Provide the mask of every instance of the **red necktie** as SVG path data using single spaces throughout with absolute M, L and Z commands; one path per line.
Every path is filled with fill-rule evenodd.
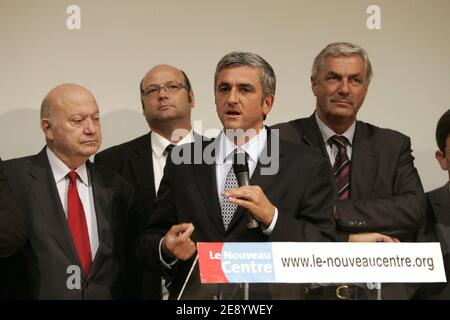
M 76 183 L 78 175 L 76 171 L 71 171 L 68 175 L 69 179 L 70 179 L 68 191 L 68 223 L 72 236 L 73 241 L 84 272 L 87 274 L 91 264 L 92 258 L 89 237 L 84 210 L 78 192 Z

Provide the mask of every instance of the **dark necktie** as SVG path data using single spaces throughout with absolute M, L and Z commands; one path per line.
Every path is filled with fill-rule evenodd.
M 78 175 L 75 171 L 72 171 L 67 175 L 70 181 L 68 191 L 68 224 L 77 253 L 80 260 L 83 271 L 87 274 L 89 270 L 92 261 L 92 257 L 89 237 L 85 214 L 82 203 L 79 196 L 76 183 Z
M 338 199 L 341 200 L 350 199 L 350 161 L 347 154 L 347 146 L 350 144 L 347 138 L 343 136 L 334 135 L 329 139 L 329 143 L 336 145 L 338 149 L 338 153 L 336 155 L 335 162 L 333 168 L 336 183 Z
M 168 156 L 170 155 L 172 150 L 175 146 L 175 144 L 170 144 L 165 148 L 164 153 L 164 154 Z

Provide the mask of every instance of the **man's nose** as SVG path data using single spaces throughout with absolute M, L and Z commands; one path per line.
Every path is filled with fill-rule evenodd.
M 236 89 L 232 88 L 227 96 L 227 103 L 231 105 L 233 105 L 237 104 L 239 100 L 238 95 L 238 93 Z
M 97 129 L 98 130 L 97 126 L 92 119 L 88 118 L 87 117 L 85 124 L 85 128 L 84 126 L 85 133 L 89 134 L 93 134 L 97 133 Z
M 341 95 L 345 95 L 345 96 L 349 94 L 349 87 L 348 80 L 346 79 L 342 79 L 339 84 L 338 93 Z

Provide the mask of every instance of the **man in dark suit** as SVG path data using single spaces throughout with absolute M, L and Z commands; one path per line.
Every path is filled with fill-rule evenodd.
M 445 270 L 447 279 L 447 283 L 434 283 L 423 284 L 416 293 L 414 298 L 419 299 L 440 299 L 450 300 L 450 286 L 448 282 L 450 278 L 450 183 L 447 182 L 444 186 L 427 193 L 428 199 L 427 221 L 425 226 L 419 231 L 418 241 L 425 241 L 440 242 L 443 256 Z M 439 150 L 436 151 L 435 156 L 440 166 L 443 170 L 447 171 L 450 179 L 450 110 L 447 110 L 441 117 L 438 122 L 436 130 L 436 139 Z
M 383 129 L 356 119 L 358 111 L 364 101 L 372 75 L 372 68 L 367 54 L 363 48 L 350 43 L 339 42 L 330 44 L 321 51 L 314 60 L 311 78 L 312 91 L 316 97 L 316 109 L 314 114 L 308 118 L 299 119 L 274 126 L 279 129 L 281 138 L 296 143 L 311 146 L 319 150 L 327 160 L 334 173 L 330 178 L 337 200 L 334 212 L 339 240 L 355 242 L 376 242 L 409 241 L 424 222 L 425 210 L 425 199 L 419 176 L 413 162 L 410 139 L 401 133 L 387 129 Z M 327 288 L 328 292 L 338 292 Z M 310 290 L 310 295 L 314 294 L 314 290 Z
M 135 205 L 137 214 L 131 221 L 131 242 L 136 246 L 137 239 L 152 214 L 154 202 L 162 177 L 168 153 L 167 149 L 177 144 L 189 143 L 202 137 L 193 132 L 191 125 L 191 111 L 194 106 L 195 98 L 189 79 L 183 71 L 168 65 L 157 65 L 147 72 L 140 84 L 140 92 L 143 112 L 151 131 L 144 135 L 133 140 L 105 150 L 95 156 L 95 163 L 101 164 L 121 174 L 136 190 Z M 136 290 L 133 297 L 140 299 L 161 299 L 161 274 L 144 268 L 137 263 L 134 250 L 130 259 L 135 269 L 133 271 Z
M 101 142 L 99 111 L 96 101 L 92 94 L 84 88 L 73 84 L 63 84 L 52 89 L 41 103 L 41 127 L 45 134 L 47 146 L 37 155 L 10 160 L 4 163 L 5 173 L 9 180 L 11 188 L 26 216 L 29 235 L 27 244 L 18 263 L 25 263 L 24 273 L 16 275 L 23 287 L 21 298 L 56 299 L 103 299 L 120 298 L 124 296 L 125 266 L 125 245 L 127 218 L 132 201 L 132 187 L 117 174 L 106 168 L 91 164 L 88 159 L 98 150 Z
M 335 227 L 331 211 L 333 204 L 332 188 L 328 181 L 329 171 L 328 165 L 318 152 L 307 146 L 298 146 L 282 141 L 263 124 L 273 105 L 275 90 L 275 75 L 271 66 L 261 57 L 252 53 L 232 52 L 221 59 L 216 68 L 215 81 L 215 99 L 217 112 L 224 129 L 213 142 L 194 143 L 175 148 L 167 164 L 152 216 L 140 242 L 139 253 L 144 263 L 158 270 L 164 270 L 171 278 L 171 297 L 190 299 L 233 299 L 244 298 L 239 286 L 199 285 L 198 270 L 188 277 L 188 270 L 195 266 L 196 241 L 210 242 L 321 241 L 331 241 L 335 239 Z M 251 185 L 238 187 L 232 163 L 236 153 L 247 159 Z M 250 294 L 250 298 L 269 298 L 266 285 L 253 285 Z M 247 227 L 248 214 L 260 223 L 256 228 Z M 183 284 L 187 278 L 188 286 L 182 291 Z
M 26 238 L 26 227 L 23 213 L 17 205 L 13 195 L 3 174 L 3 165 L 0 158 L 0 258 L 4 258 L 10 256 L 18 250 L 25 244 Z
M 0 158 L 0 300 L 6 299 L 17 296 L 15 287 L 17 283 L 11 283 L 11 271 L 16 269 L 15 262 L 17 254 L 16 254 L 26 241 L 27 232 L 26 228 L 25 217 L 22 211 L 17 204 L 8 184 L 3 172 L 3 165 Z

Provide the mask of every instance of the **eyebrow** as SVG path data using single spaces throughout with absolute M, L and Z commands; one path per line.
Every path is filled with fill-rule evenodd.
M 341 74 L 331 70 L 326 73 L 326 76 L 333 75 L 333 76 L 342 77 L 342 74 Z M 348 76 L 349 78 L 354 77 L 361 77 L 362 75 L 359 71 L 358 73 L 352 74 L 351 74 Z
M 255 86 L 253 84 L 244 82 L 242 83 L 237 83 L 236 86 L 241 87 L 247 87 L 254 88 Z M 223 86 L 233 86 L 228 82 L 220 82 L 219 84 L 218 82 L 218 87 Z

